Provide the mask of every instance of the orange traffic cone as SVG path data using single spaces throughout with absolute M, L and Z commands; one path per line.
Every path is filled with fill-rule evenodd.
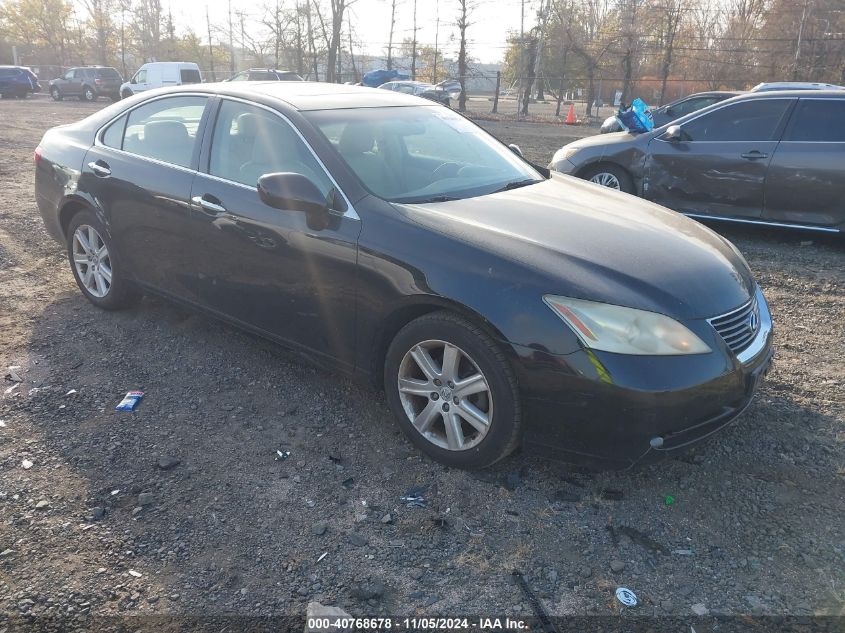
M 574 108 L 574 104 L 570 104 L 569 110 L 565 120 L 566 125 L 572 125 L 576 124 L 576 120 Z

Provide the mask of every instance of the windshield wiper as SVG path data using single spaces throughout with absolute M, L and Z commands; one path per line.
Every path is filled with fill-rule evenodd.
M 440 202 L 445 202 L 458 200 L 461 199 L 453 196 L 443 195 L 438 195 L 418 200 L 414 200 L 409 203 L 414 204 L 420 204 Z
M 528 179 L 518 180 L 509 182 L 500 188 L 493 191 L 492 193 L 497 193 L 514 189 L 538 183 L 543 181 L 539 180 L 530 178 Z

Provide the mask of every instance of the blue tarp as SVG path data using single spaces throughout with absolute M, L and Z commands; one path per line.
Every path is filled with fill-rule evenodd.
M 408 74 L 400 72 L 396 70 L 390 70 L 380 69 L 378 70 L 371 71 L 363 75 L 362 82 L 365 86 L 372 87 L 377 87 L 387 82 L 397 80 L 407 80 L 410 78 Z

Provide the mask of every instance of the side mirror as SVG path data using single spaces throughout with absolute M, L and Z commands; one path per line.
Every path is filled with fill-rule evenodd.
M 508 146 L 511 151 L 515 154 L 521 157 L 524 157 L 520 147 L 518 145 L 514 144 L 509 144 Z
M 309 214 L 313 213 L 320 214 L 329 211 L 329 201 L 312 181 L 301 174 L 286 172 L 265 174 L 259 178 L 257 188 L 260 199 L 267 205 L 280 210 L 298 210 Z
M 680 125 L 671 125 L 666 131 L 664 135 L 665 139 L 672 142 L 678 142 L 682 140 L 683 133 Z

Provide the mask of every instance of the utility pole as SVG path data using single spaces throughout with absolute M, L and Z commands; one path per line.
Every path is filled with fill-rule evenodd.
M 233 42 L 232 12 L 231 7 L 231 0 L 228 0 L 228 17 L 229 37 L 230 59 L 230 70 L 233 75 L 235 72 L 235 62 Z
M 207 27 L 208 37 L 209 59 L 210 59 L 209 66 L 210 72 L 214 81 L 217 80 L 214 67 L 212 36 L 208 5 L 206 5 L 206 11 Z
M 245 31 L 244 26 L 244 15 L 243 11 L 238 11 L 240 22 L 241 36 L 241 40 L 240 44 L 242 49 L 242 62 L 246 61 Z
M 126 4 L 121 2 L 121 59 L 123 75 L 124 79 L 126 79 L 127 74 L 125 52 L 125 18 Z
M 524 49 L 525 45 L 524 36 L 524 24 L 525 4 L 525 0 L 521 0 L 521 16 L 520 27 L 519 50 L 519 59 L 517 80 L 518 84 L 518 89 L 517 93 L 518 97 L 517 112 L 520 113 L 522 108 L 519 102 L 519 96 L 522 95 L 524 64 Z
M 392 52 L 393 48 L 393 40 L 395 25 L 395 18 L 396 0 L 391 0 L 391 23 L 389 35 L 389 40 L 387 52 L 387 70 L 392 70 L 393 66 Z
M 412 50 L 411 73 L 411 80 L 416 81 L 416 68 L 417 46 L 417 0 L 413 0 L 413 27 Z
M 433 74 L 431 78 L 431 83 L 437 83 L 437 65 L 439 53 L 438 45 L 439 43 L 439 0 L 436 0 L 436 21 L 435 44 L 434 57 L 433 70 Z

